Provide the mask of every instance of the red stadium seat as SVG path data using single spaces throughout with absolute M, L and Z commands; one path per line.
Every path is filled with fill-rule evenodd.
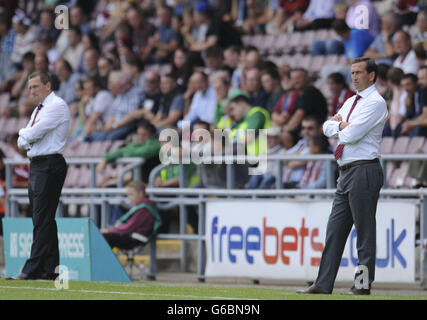
M 381 152 L 381 154 L 388 154 L 392 152 L 392 150 L 394 142 L 394 138 L 392 137 L 383 137 L 380 148 Z
M 399 154 L 406 153 L 409 145 L 410 139 L 409 137 L 398 137 L 395 141 L 392 149 L 392 153 L 397 154 Z
M 423 147 L 425 140 L 425 138 L 420 136 L 416 136 L 418 137 L 414 137 L 410 138 L 410 141 L 407 149 L 406 152 L 410 153 L 414 153 L 417 149 L 421 149 Z

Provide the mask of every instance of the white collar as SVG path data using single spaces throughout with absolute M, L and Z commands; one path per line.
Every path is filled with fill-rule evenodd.
M 55 95 L 53 91 L 44 99 L 44 102 L 43 100 L 42 104 L 44 107 Z
M 376 90 L 375 84 L 372 84 L 372 85 L 362 91 L 357 91 L 357 94 L 361 96 L 363 98 L 367 97 L 369 95 Z

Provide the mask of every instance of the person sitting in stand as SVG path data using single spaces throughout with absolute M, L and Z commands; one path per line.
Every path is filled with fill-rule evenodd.
M 147 242 L 152 233 L 161 225 L 161 219 L 153 203 L 146 197 L 145 190 L 145 184 L 140 181 L 131 181 L 126 188 L 127 197 L 132 206 L 130 210 L 116 221 L 115 225 L 106 229 L 102 229 L 100 230 L 110 247 L 116 247 L 127 250 L 135 247 Z

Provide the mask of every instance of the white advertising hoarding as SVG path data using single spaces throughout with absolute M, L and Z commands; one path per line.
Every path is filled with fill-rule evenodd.
M 240 277 L 256 279 L 287 279 L 314 280 L 317 274 L 326 233 L 326 226 L 332 205 L 332 201 L 295 202 L 277 201 L 213 201 L 206 204 L 206 238 L 207 260 L 205 275 L 209 277 Z M 380 201 L 377 208 L 377 231 L 376 282 L 415 282 L 415 221 L 416 205 L 410 202 Z M 356 230 L 352 228 L 342 258 L 337 280 L 352 281 L 357 263 Z

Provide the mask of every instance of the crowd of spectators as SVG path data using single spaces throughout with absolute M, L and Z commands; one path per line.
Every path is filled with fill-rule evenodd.
M 123 147 L 105 155 L 98 168 L 100 172 L 117 157 L 134 156 L 153 156 L 161 146 L 157 140 L 163 128 L 174 128 L 179 132 L 187 121 L 192 129 L 202 122 L 210 129 L 230 129 L 228 142 L 245 144 L 248 154 L 270 153 L 305 154 L 331 153 L 332 147 L 322 138 L 321 126 L 324 121 L 338 112 L 344 101 L 355 93 L 350 85 L 350 60 L 364 55 L 374 58 L 379 66 L 378 89 L 388 103 L 390 114 L 384 136 L 427 136 L 427 9 L 422 1 L 312 0 L 160 0 L 34 1 L 0 1 L 0 118 L 29 117 L 36 103 L 29 94 L 27 86 L 28 75 L 35 71 L 50 72 L 55 93 L 68 103 L 73 118 L 69 145 L 76 149 L 80 143 L 123 140 L 127 142 Z M 266 58 L 256 46 L 244 45 L 243 36 L 260 34 L 278 36 L 284 33 L 303 32 L 324 29 L 334 30 L 336 36 L 329 40 L 315 40 L 310 49 L 312 56 L 336 54 L 345 55 L 347 63 L 343 65 L 325 65 L 317 75 L 307 68 L 287 64 L 277 65 Z M 290 161 L 283 164 L 283 188 L 325 188 L 324 166 L 322 162 Z M 264 129 L 272 128 L 269 132 L 267 145 L 262 146 L 257 139 L 241 141 L 236 129 Z M 218 177 L 222 168 L 190 168 L 186 171 L 192 186 L 209 179 L 209 171 Z M 272 169 L 263 176 L 246 181 L 240 186 L 248 188 L 272 187 L 277 179 Z M 56 29 L 55 7 L 62 3 L 69 8 L 69 29 Z M 177 186 L 178 166 L 163 171 L 155 186 Z M 328 84 L 329 96 L 316 85 L 318 78 Z M 193 180 L 196 169 L 205 179 Z M 362 11 L 368 14 L 363 20 L 360 16 Z

